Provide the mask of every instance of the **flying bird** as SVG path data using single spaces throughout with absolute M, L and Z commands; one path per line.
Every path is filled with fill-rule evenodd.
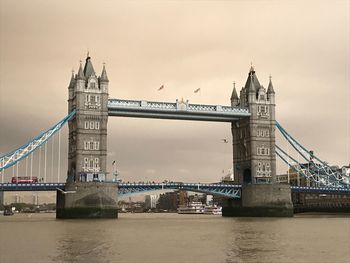
M 164 85 L 161 85 L 158 89 L 159 92 L 161 90 L 164 89 Z
M 228 143 L 228 139 L 220 139 L 224 142 L 222 143 Z
M 199 88 L 195 90 L 194 89 L 194 93 L 198 93 L 200 90 L 200 88 Z
M 55 188 L 58 190 L 63 194 L 69 194 L 76 193 L 76 191 L 65 191 L 59 188 Z

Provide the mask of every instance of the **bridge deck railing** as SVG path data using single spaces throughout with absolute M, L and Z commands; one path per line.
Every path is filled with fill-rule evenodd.
M 184 102 L 178 100 L 174 103 L 164 102 L 151 101 L 147 101 L 141 100 L 142 101 L 132 100 L 110 99 L 108 101 L 108 109 L 122 109 L 127 110 L 127 109 L 151 111 L 162 111 L 175 112 L 180 111 L 184 112 L 214 114 L 222 114 L 233 115 L 250 116 L 248 108 L 217 105 L 193 104 L 189 104 L 188 101 Z

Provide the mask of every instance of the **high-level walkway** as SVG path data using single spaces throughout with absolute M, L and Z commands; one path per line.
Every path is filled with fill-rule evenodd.
M 140 100 L 142 101 L 132 100 L 110 99 L 108 101 L 108 116 L 132 117 L 149 118 L 166 119 L 189 120 L 205 121 L 224 122 L 231 122 L 241 118 L 250 116 L 248 108 L 217 105 L 212 105 L 190 104 L 186 101 L 177 101 L 174 103 L 150 101 Z

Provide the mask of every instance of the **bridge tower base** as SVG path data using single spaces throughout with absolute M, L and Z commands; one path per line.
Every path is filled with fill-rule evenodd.
M 56 210 L 56 218 L 62 219 L 77 218 L 118 218 L 117 199 L 118 190 L 116 185 L 112 184 L 96 182 L 74 182 L 70 183 L 66 183 L 65 191 L 57 191 Z
M 226 206 L 223 207 L 222 215 L 228 217 L 293 217 L 293 206 L 291 198 L 291 190 L 289 185 L 275 184 L 248 184 L 242 186 L 241 195 L 241 200 L 227 200 Z

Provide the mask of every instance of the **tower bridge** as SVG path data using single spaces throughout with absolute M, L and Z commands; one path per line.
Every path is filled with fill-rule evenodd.
M 260 83 L 253 67 L 250 68 L 246 82 L 238 94 L 234 85 L 229 106 L 221 105 L 213 105 L 191 104 L 187 101 L 165 102 L 112 99 L 108 96 L 109 80 L 104 65 L 101 75 L 97 76 L 90 57 L 86 57 L 84 68 L 81 63 L 77 74 L 72 74 L 68 89 L 68 115 L 64 119 L 23 146 L 0 157 L 0 172 L 13 166 L 23 159 L 31 155 L 67 123 L 69 128 L 68 143 L 68 168 L 66 184 L 53 183 L 27 184 L 0 184 L 0 191 L 17 191 L 44 190 L 57 191 L 57 218 L 86 218 L 95 217 L 104 218 L 117 218 L 117 196 L 122 194 L 169 189 L 182 189 L 219 195 L 226 197 L 223 212 L 224 216 L 293 216 L 292 193 L 308 192 L 321 193 L 350 193 L 350 184 L 349 175 L 335 170 L 296 141 L 275 119 L 275 91 L 270 77 L 267 90 Z M 234 181 L 229 185 L 209 184 L 174 183 L 136 184 L 110 183 L 106 181 L 107 169 L 107 123 L 110 117 L 127 117 L 227 122 L 231 124 L 233 151 L 233 163 Z M 312 187 L 298 188 L 276 183 L 276 154 L 294 169 L 312 183 Z M 306 166 L 299 163 L 279 147 L 275 145 L 275 127 L 307 162 Z

